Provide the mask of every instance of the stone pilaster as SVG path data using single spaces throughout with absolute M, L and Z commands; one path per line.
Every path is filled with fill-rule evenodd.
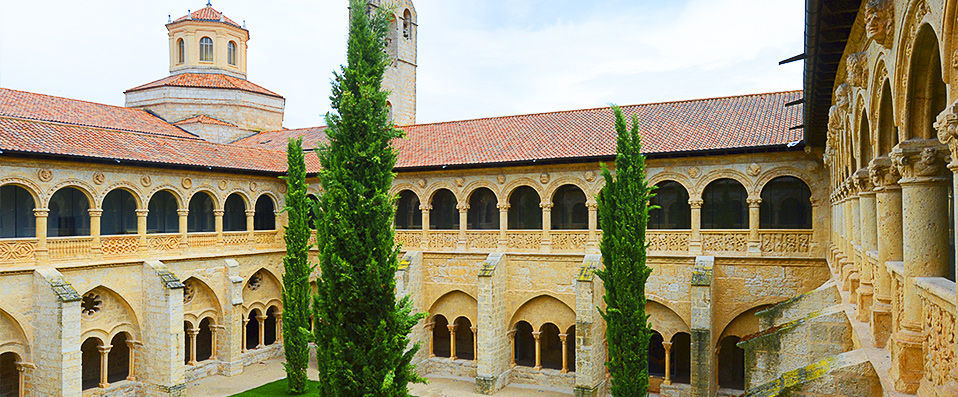
M 467 237 L 468 215 L 469 205 L 465 203 L 458 203 L 457 207 L 459 218 L 459 223 L 457 249 L 460 250 L 465 250 L 467 245 Z
M 695 261 L 691 282 L 691 396 L 708 397 L 713 395 L 717 388 L 715 375 L 712 371 L 714 367 L 714 357 L 713 350 L 715 336 L 712 332 L 712 315 L 713 307 L 711 303 L 714 256 L 698 256 Z
M 499 269 L 500 264 L 504 265 L 506 259 L 502 253 L 490 253 L 479 271 L 478 288 L 477 351 L 477 363 L 476 392 L 484 394 L 494 394 L 505 386 L 508 382 L 511 369 L 511 347 L 508 336 L 508 320 L 505 307 L 505 290 L 506 286 L 505 269 Z
M 63 277 L 59 272 L 51 268 L 42 268 L 34 272 L 34 288 L 33 301 L 35 313 L 33 317 L 34 338 L 33 345 L 33 359 L 37 367 L 32 372 L 32 391 L 30 395 L 47 396 L 81 396 L 81 370 L 80 333 L 81 327 L 80 310 L 80 295 Z
M 958 192 L 958 177 L 953 174 L 958 174 L 958 100 L 947 107 L 938 115 L 934 126 L 937 131 L 938 140 L 949 147 L 950 160 L 948 168 L 952 173 L 953 192 Z M 942 394 L 947 395 L 958 395 L 958 366 L 955 366 L 949 375 L 951 379 L 945 386 Z M 958 231 L 952 238 L 957 245 L 958 243 Z M 953 200 L 955 208 L 952 211 L 958 210 L 958 200 Z M 955 356 L 958 357 L 958 342 L 955 345 Z M 958 212 L 954 212 L 955 221 L 958 221 Z M 958 262 L 956 262 L 955 274 L 958 275 Z M 956 302 L 958 302 L 958 292 L 956 292 Z
M 876 224 L 875 193 L 867 167 L 856 173 L 855 183 L 858 191 L 859 221 L 860 251 L 860 283 L 857 293 L 857 299 L 856 304 L 858 321 L 866 322 L 870 320 L 874 293 L 873 282 L 873 269 L 868 253 L 877 250 L 875 239 L 877 231 Z
M 223 329 L 217 332 L 216 355 L 222 363 L 220 369 L 222 375 L 231 376 L 241 373 L 244 367 L 242 355 L 244 347 L 243 342 L 245 334 L 244 321 L 246 314 L 243 309 L 242 291 L 244 279 L 239 273 L 239 263 L 234 259 L 225 259 L 224 264 L 224 272 L 223 287 L 226 292 L 226 298 L 223 303 Z
M 602 301 L 603 287 L 601 279 L 594 276 L 595 269 L 602 265 L 602 259 L 600 254 L 587 254 L 584 258 L 576 283 L 576 294 L 575 377 L 574 396 L 579 397 L 588 397 L 599 396 L 605 386 L 606 370 L 604 363 L 606 362 L 605 333 L 605 323 L 596 308 L 605 306 Z
M 508 246 L 508 238 L 507 234 L 508 226 L 508 211 L 511 206 L 507 203 L 500 203 L 496 204 L 499 211 L 499 229 L 498 244 L 497 251 L 501 252 L 507 250 Z
M 421 300 L 422 294 L 422 251 L 408 251 L 400 259 L 395 277 L 396 283 L 395 289 L 397 301 L 406 297 L 410 299 L 414 312 L 423 312 L 428 308 L 424 308 Z M 415 325 L 411 331 L 409 348 L 418 343 L 420 348 L 411 363 L 415 364 L 429 356 L 429 344 L 431 340 L 431 333 L 426 330 L 426 319 L 422 319 Z
M 870 174 L 875 193 L 877 265 L 874 276 L 876 289 L 872 307 L 871 329 L 877 347 L 885 347 L 892 330 L 892 280 L 886 266 L 887 261 L 902 261 L 902 211 L 901 191 L 898 181 L 900 177 L 896 168 L 891 165 L 891 161 L 886 157 L 880 157 L 872 160 L 870 167 Z
M 847 279 L 850 295 L 851 302 L 857 302 L 858 298 L 858 289 L 860 282 L 862 267 L 860 223 L 860 198 L 855 181 L 854 175 L 849 181 L 851 191 L 849 198 L 849 207 L 851 223 L 850 228 L 850 249 L 848 253 L 853 264 Z
M 588 211 L 588 229 L 587 252 L 590 253 L 598 253 L 599 249 L 598 232 L 598 204 L 596 200 L 589 198 L 586 203 Z
M 142 342 L 144 347 L 139 350 L 142 358 L 138 375 L 143 390 L 149 395 L 185 396 L 184 350 L 183 307 L 183 283 L 159 260 L 147 260 L 142 268 L 143 316 Z
M 760 197 L 751 197 L 746 200 L 748 205 L 749 230 L 747 246 L 748 255 L 753 256 L 757 256 L 761 254 L 761 244 L 759 234 L 760 212 L 760 207 L 762 200 Z
M 37 239 L 37 245 L 35 251 L 36 258 L 39 266 L 47 263 L 49 259 L 49 251 L 47 241 L 47 226 L 49 209 L 45 208 L 37 208 L 33 210 L 35 218 L 35 235 Z
M 540 203 L 540 207 L 542 210 L 542 233 L 541 252 L 551 252 L 551 212 L 554 204 L 550 201 L 544 201 Z

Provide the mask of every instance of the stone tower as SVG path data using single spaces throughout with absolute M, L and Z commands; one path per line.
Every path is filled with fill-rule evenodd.
M 418 30 L 417 13 L 411 0 L 369 0 L 370 8 L 384 7 L 392 13 L 390 24 L 390 32 L 387 38 L 388 53 L 392 56 L 393 64 L 384 72 L 383 88 L 390 91 L 389 104 L 393 121 L 397 125 L 410 125 L 416 123 L 416 98 L 417 42 Z
M 169 39 L 170 76 L 126 90 L 126 106 L 145 109 L 206 140 L 222 143 L 229 143 L 261 131 L 282 129 L 285 100 L 282 96 L 247 80 L 247 42 L 250 36 L 246 27 L 225 16 L 208 2 L 206 6 L 167 23 Z

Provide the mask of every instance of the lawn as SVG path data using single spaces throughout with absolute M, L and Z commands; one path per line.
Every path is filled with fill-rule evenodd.
M 286 379 L 281 379 L 234 395 L 232 397 L 272 396 L 290 396 L 287 392 L 287 384 Z M 315 391 L 318 381 L 309 380 L 308 392 L 302 395 L 307 395 Z

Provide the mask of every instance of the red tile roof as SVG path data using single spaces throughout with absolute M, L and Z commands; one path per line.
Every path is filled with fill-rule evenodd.
M 616 139 L 611 108 L 597 108 L 405 126 L 406 138 L 393 142 L 399 151 L 397 168 L 434 167 L 448 165 L 471 165 L 542 160 L 606 157 L 614 156 Z M 751 147 L 774 146 L 802 140 L 803 130 L 790 128 L 801 124 L 802 107 L 784 105 L 801 97 L 801 90 L 771 93 L 626 106 L 621 107 L 627 117 L 638 116 L 645 154 L 654 154 L 732 150 Z M 322 127 L 304 129 L 263 132 L 238 141 L 233 144 L 275 149 L 284 148 L 288 137 L 304 136 L 304 147 L 314 147 L 327 141 Z
M 126 90 L 127 93 L 151 88 L 166 86 L 185 87 L 208 88 L 235 89 L 283 98 L 281 95 L 266 89 L 247 80 L 223 74 L 215 73 L 182 73 L 167 77 Z
M 190 19 L 194 20 L 213 21 L 227 23 L 227 24 L 242 28 L 242 26 L 234 21 L 226 17 L 223 13 L 215 10 L 212 6 L 208 5 L 200 10 L 193 11 L 188 14 L 176 19 L 171 23 L 175 23 Z
M 234 124 L 216 119 L 206 115 L 201 114 L 173 123 L 174 125 L 197 124 L 208 124 L 215 125 L 237 127 Z
M 102 104 L 47 95 L 0 88 L 0 116 L 8 116 L 27 119 L 49 121 L 80 126 L 96 127 L 186 138 L 200 139 L 195 135 L 185 131 L 144 110 Z

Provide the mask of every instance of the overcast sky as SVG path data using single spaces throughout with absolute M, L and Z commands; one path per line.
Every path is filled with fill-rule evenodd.
M 801 61 L 780 67 L 776 62 L 802 52 L 804 1 L 798 0 L 574 0 L 415 0 L 419 21 L 418 123 L 568 109 L 787 90 L 801 89 Z M 0 5 L 0 86 L 117 105 L 124 104 L 124 90 L 168 75 L 167 15 L 176 18 L 205 5 L 205 0 L 132 1 L 128 0 L 9 0 Z M 238 22 L 245 20 L 251 33 L 248 56 L 248 79 L 286 97 L 285 127 L 321 126 L 328 107 L 330 73 L 345 60 L 346 0 L 215 0 L 213 6 Z

